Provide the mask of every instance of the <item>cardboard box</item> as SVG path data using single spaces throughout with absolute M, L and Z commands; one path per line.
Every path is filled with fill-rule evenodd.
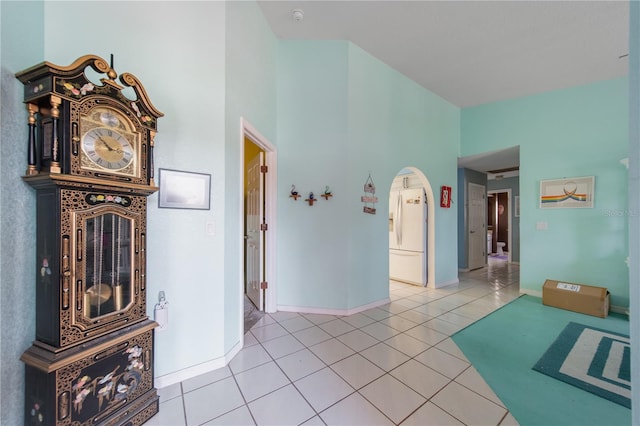
M 587 285 L 547 279 L 543 286 L 543 304 L 546 305 L 599 317 L 606 318 L 609 311 L 609 304 L 610 294 L 606 288 Z

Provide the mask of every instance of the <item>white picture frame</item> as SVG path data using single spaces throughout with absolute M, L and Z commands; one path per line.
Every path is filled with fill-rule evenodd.
M 159 208 L 188 209 L 210 210 L 210 188 L 211 174 L 197 173 L 167 169 L 159 169 Z
M 566 178 L 540 181 L 540 185 L 539 208 L 544 209 L 571 208 L 594 208 L 594 194 L 595 176 L 584 177 Z

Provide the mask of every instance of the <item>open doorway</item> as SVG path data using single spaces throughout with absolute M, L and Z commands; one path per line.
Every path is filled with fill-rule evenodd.
M 433 191 L 427 178 L 420 170 L 414 167 L 406 167 L 397 174 L 390 187 L 389 196 L 389 262 L 390 282 L 396 281 L 435 288 L 435 212 Z
M 254 128 L 246 120 L 242 120 L 241 145 L 242 171 L 242 186 L 243 244 L 242 269 L 240 273 L 243 309 L 243 326 L 245 332 L 267 312 L 275 312 L 276 307 L 275 292 L 275 235 L 276 223 L 275 219 L 276 197 L 276 149 Z
M 492 190 L 487 192 L 487 245 L 488 261 L 511 261 L 512 230 L 511 219 L 511 189 L 505 189 L 503 190 Z

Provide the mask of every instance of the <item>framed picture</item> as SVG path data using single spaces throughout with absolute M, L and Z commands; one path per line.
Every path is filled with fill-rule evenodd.
M 194 173 L 190 172 L 166 169 L 159 169 L 159 208 L 192 209 L 210 210 L 210 184 L 211 174 Z
M 540 197 L 539 204 L 540 208 L 593 208 L 594 204 L 594 176 L 582 177 L 548 180 L 540 180 Z
M 520 217 L 520 196 L 514 196 L 514 217 Z

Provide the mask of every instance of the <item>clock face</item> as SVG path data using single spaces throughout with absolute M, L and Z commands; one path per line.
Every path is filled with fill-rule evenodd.
M 80 119 L 81 135 L 82 168 L 89 170 L 112 173 L 130 176 L 137 176 L 137 150 L 139 135 L 125 116 L 117 110 L 109 107 L 99 106 L 94 108 Z
M 127 138 L 115 130 L 105 127 L 97 127 L 85 133 L 82 139 L 82 148 L 87 157 L 95 164 L 107 170 L 120 170 L 132 163 L 134 156 L 134 150 Z

